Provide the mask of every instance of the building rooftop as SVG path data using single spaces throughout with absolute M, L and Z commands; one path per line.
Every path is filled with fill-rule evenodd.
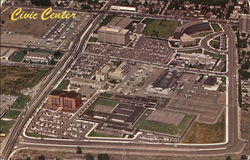
M 50 53 L 34 52 L 26 52 L 28 53 L 24 56 L 27 57 L 35 57 L 48 58 L 52 56 Z
M 117 26 L 123 29 L 127 27 L 133 20 L 127 17 L 116 17 L 114 18 L 109 22 L 107 26 Z
M 104 32 L 112 34 L 126 34 L 130 31 L 129 30 L 125 29 L 120 28 L 122 27 L 114 26 L 103 26 L 97 31 L 100 32 Z
M 179 78 L 181 75 L 181 73 L 177 73 L 179 72 L 177 70 L 171 71 L 166 70 L 165 72 L 164 70 L 164 73 L 160 75 L 160 77 L 152 84 L 154 88 L 160 88 L 164 89 L 173 87 L 173 86 Z
M 75 98 L 81 95 L 79 94 L 81 93 L 79 93 L 72 91 L 66 91 L 58 90 L 54 90 L 49 94 L 51 95 L 64 97 Z

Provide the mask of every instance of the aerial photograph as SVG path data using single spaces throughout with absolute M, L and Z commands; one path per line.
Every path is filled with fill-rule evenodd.
M 250 0 L 0 0 L 0 111 L 0 160 L 250 160 Z

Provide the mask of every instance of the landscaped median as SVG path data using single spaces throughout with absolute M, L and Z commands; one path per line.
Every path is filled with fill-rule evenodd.
M 122 138 L 122 137 L 109 134 L 97 132 L 96 131 L 92 131 L 88 136 L 89 137 L 104 137 L 117 138 Z

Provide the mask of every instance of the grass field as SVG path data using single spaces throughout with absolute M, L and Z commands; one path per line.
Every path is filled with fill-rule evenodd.
M 0 69 L 1 74 L 0 85 L 0 90 L 1 94 L 6 94 L 17 95 L 21 94 L 19 92 L 23 89 L 27 88 L 31 88 L 35 86 L 40 80 L 50 72 L 50 69 L 42 69 L 34 68 L 18 67 L 2 66 Z
M 171 124 L 166 124 L 158 122 L 151 121 L 147 120 L 148 115 L 149 117 L 150 112 L 146 112 L 149 114 L 147 115 L 143 115 L 142 117 L 136 125 L 136 127 L 143 130 L 147 130 L 155 132 L 163 133 L 172 135 L 181 136 L 190 123 L 194 117 L 193 115 L 186 115 L 182 121 L 179 125 L 180 126 L 169 125 Z
M 216 124 L 208 124 L 195 122 L 193 125 L 184 137 L 182 141 L 184 143 L 216 143 L 223 142 L 225 138 L 225 114 L 222 114 L 222 115 Z
M 26 53 L 26 51 L 24 50 L 20 50 L 20 51 L 16 53 L 16 54 L 11 60 L 15 62 L 21 62 L 23 59 Z
M 207 32 L 203 32 L 192 35 L 192 37 L 204 37 L 214 32 L 209 32 L 211 31 Z
M 105 97 L 112 97 L 114 95 L 111 93 L 104 92 L 100 94 L 100 96 Z
M 67 89 L 68 85 L 69 85 L 70 81 L 66 79 L 63 79 L 60 84 L 59 84 L 57 88 L 58 90 L 62 90 Z
M 9 131 L 11 127 L 15 122 L 13 121 L 8 121 L 0 120 L 0 134 L 7 134 Z
M 118 138 L 120 136 L 109 135 L 111 134 L 100 133 L 93 131 L 87 136 L 94 137 L 114 137 Z
M 142 22 L 145 23 L 147 25 L 144 31 L 144 34 L 147 36 L 161 38 L 167 39 L 171 36 L 172 36 L 176 28 L 176 27 L 180 26 L 180 22 L 178 21 L 165 20 L 151 19 L 146 19 Z
M 204 50 L 204 54 L 208 55 L 214 58 L 225 59 L 226 59 L 226 56 L 221 54 L 217 54 Z
M 210 42 L 211 47 L 218 49 L 220 49 L 220 41 L 212 40 Z
M 10 110 L 8 112 L 7 110 L 3 117 L 4 118 L 16 119 L 20 113 L 20 111 Z
M 22 109 L 23 109 L 28 102 L 29 102 L 30 98 L 29 96 L 22 95 L 21 94 L 11 106 L 11 108 Z
M 202 53 L 202 49 L 197 49 L 195 50 L 191 50 L 182 51 L 180 52 L 188 54 L 197 53 Z
M 215 32 L 219 32 L 222 31 L 221 27 L 217 24 L 212 24 L 212 26 Z
M 38 137 L 42 138 L 40 137 L 45 138 L 54 138 L 56 137 L 47 136 L 35 133 L 31 133 L 27 132 L 25 134 L 30 137 Z
M 117 102 L 112 100 L 102 99 L 99 98 L 97 101 L 95 101 L 94 105 L 98 104 L 110 107 L 114 107 L 119 103 Z

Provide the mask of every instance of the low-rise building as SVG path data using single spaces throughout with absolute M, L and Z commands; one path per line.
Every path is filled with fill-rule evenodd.
M 9 60 L 13 54 L 16 50 L 14 49 L 5 48 L 1 47 L 1 53 L 0 51 L 1 59 L 5 60 Z
M 240 17 L 240 32 L 248 35 L 249 33 L 250 35 L 250 15 L 248 14 L 241 14 Z
M 78 86 L 82 86 L 87 85 L 93 87 L 91 88 L 102 89 L 107 89 L 108 86 L 106 82 L 100 82 L 93 80 L 88 79 L 84 78 L 74 77 L 70 79 L 70 84 L 73 85 Z
M 49 53 L 35 52 L 29 52 L 24 56 L 24 60 L 26 61 L 37 62 L 44 63 L 48 63 L 53 59 L 53 55 Z

